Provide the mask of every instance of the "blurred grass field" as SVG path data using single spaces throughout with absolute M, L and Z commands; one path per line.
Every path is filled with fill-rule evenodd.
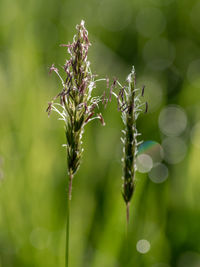
M 60 89 L 57 77 L 48 75 L 49 68 L 53 62 L 58 67 L 64 64 L 67 52 L 59 44 L 71 42 L 75 31 L 75 26 L 84 18 L 92 45 L 89 55 L 92 70 L 103 77 L 117 77 L 123 84 L 133 64 L 136 69 L 138 86 L 146 85 L 145 97 L 149 105 L 149 112 L 138 119 L 138 128 L 145 143 L 142 151 L 152 156 L 155 166 L 142 166 L 136 177 L 137 185 L 131 205 L 131 215 L 128 235 L 126 235 L 125 207 L 121 194 L 121 130 L 123 126 L 115 100 L 106 110 L 102 110 L 106 124 L 104 128 L 96 121 L 87 126 L 84 135 L 84 152 L 82 165 L 74 180 L 73 190 L 70 238 L 70 267 L 196 267 L 200 266 L 200 109 L 200 1 L 159 0 L 133 1 L 128 0 L 46 1 L 0 0 L 0 194 L 0 267 L 45 267 L 64 266 L 66 206 L 67 192 L 66 161 L 65 150 L 62 146 L 65 141 L 63 126 L 54 113 L 49 120 L 45 111 L 48 102 Z M 105 88 L 105 84 L 101 83 L 94 93 L 101 94 Z M 163 151 L 159 164 L 156 158 L 159 151 Z

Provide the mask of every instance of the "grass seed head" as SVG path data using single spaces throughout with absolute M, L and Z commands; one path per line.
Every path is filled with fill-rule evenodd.
M 92 74 L 89 61 L 88 60 L 88 50 L 91 44 L 88 38 L 88 33 L 82 20 L 81 23 L 76 26 L 77 34 L 75 35 L 71 44 L 62 44 L 61 47 L 66 47 L 70 58 L 67 59 L 63 67 L 65 74 L 64 78 L 59 74 L 59 70 L 53 64 L 50 69 L 50 73 L 55 72 L 61 81 L 62 89 L 53 99 L 49 104 L 47 110 L 49 116 L 52 111 L 56 111 L 59 115 L 59 119 L 64 121 L 65 125 L 66 143 L 68 167 L 68 172 L 70 177 L 73 177 L 80 165 L 83 150 L 81 141 L 84 129 L 84 126 L 92 120 L 97 119 L 104 125 L 105 124 L 102 116 L 100 113 L 96 115 L 95 109 L 97 110 L 102 99 L 101 97 L 92 97 L 93 90 L 96 86 L 95 75 Z M 59 99 L 59 101 L 55 102 Z M 103 80 L 107 79 L 100 79 Z
M 136 125 L 136 121 L 138 117 L 142 111 L 142 106 L 146 105 L 144 110 L 147 111 L 147 103 L 141 103 L 140 97 L 144 95 L 144 86 L 141 90 L 136 88 L 136 74 L 133 66 L 131 73 L 127 76 L 127 84 L 123 87 L 117 80 L 117 83 L 120 87 L 118 95 L 115 93 L 113 93 L 117 99 L 118 105 L 118 110 L 120 110 L 122 115 L 122 119 L 124 124 L 123 137 L 121 138 L 123 145 L 123 156 L 122 160 L 123 168 L 123 175 L 122 179 L 123 181 L 122 194 L 127 207 L 127 221 L 129 217 L 129 207 L 130 203 L 135 187 L 136 158 L 139 144 L 141 144 L 137 142 L 137 136 L 140 135 L 137 130 Z

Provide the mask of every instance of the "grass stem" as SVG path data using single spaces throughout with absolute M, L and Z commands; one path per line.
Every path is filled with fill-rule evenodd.
M 68 267 L 69 265 L 69 241 L 70 225 L 70 210 L 71 198 L 72 184 L 73 176 L 71 173 L 69 176 L 68 188 L 67 205 L 67 210 L 66 227 L 66 249 L 65 266 Z
M 129 201 L 126 205 L 126 216 L 127 222 L 127 226 L 128 228 L 129 220 L 129 213 L 130 203 Z

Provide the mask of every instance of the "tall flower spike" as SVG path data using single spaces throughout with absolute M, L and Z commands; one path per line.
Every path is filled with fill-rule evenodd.
M 74 37 L 72 44 L 63 44 L 60 46 L 67 47 L 68 54 L 72 57 L 66 61 L 63 68 L 66 74 L 65 80 L 59 75 L 59 70 L 52 65 L 50 69 L 50 74 L 53 70 L 57 74 L 61 81 L 62 85 L 62 91 L 52 99 L 47 109 L 48 115 L 52 110 L 57 112 L 60 117 L 59 119 L 65 122 L 66 143 L 68 166 L 68 173 L 70 178 L 69 189 L 69 197 L 71 200 L 72 180 L 74 175 L 79 168 L 83 150 L 81 144 L 82 135 L 84 130 L 84 126 L 90 121 L 94 119 L 99 119 L 102 124 L 104 124 L 103 118 L 101 114 L 97 114 L 96 117 L 94 112 L 102 98 L 98 97 L 92 97 L 92 91 L 96 86 L 96 82 L 90 68 L 90 63 L 87 59 L 89 45 L 91 45 L 88 38 L 88 33 L 84 25 L 84 21 L 81 21 L 80 25 L 76 25 L 77 33 Z M 58 97 L 61 103 L 54 103 Z M 107 79 L 100 79 L 103 80 Z
M 122 119 L 125 126 L 124 130 L 122 131 L 124 136 L 121 139 L 123 143 L 123 156 L 122 160 L 123 166 L 123 184 L 122 193 L 127 209 L 127 223 L 129 220 L 129 209 L 131 198 L 132 198 L 135 186 L 135 180 L 136 164 L 135 160 L 136 158 L 138 145 L 142 142 L 138 143 L 137 138 L 138 134 L 136 126 L 136 121 L 139 115 L 142 111 L 141 107 L 145 105 L 145 103 L 141 104 L 140 95 L 143 96 L 144 94 L 144 86 L 141 90 L 136 88 L 136 76 L 134 66 L 131 72 L 127 78 L 127 85 L 123 87 L 117 80 L 117 82 L 120 87 L 119 95 L 114 94 L 118 101 L 118 108 L 122 114 Z
M 66 47 L 70 57 L 66 62 L 63 67 L 66 74 L 64 80 L 61 76 L 58 69 L 53 64 L 50 69 L 50 73 L 54 71 L 58 76 L 61 81 L 62 87 L 61 92 L 57 94 L 49 104 L 47 111 L 49 116 L 52 111 L 56 111 L 59 115 L 59 119 L 64 121 L 65 125 L 66 143 L 66 148 L 68 167 L 68 173 L 69 177 L 68 184 L 67 225 L 66 234 L 66 266 L 68 266 L 69 218 L 69 210 L 72 191 L 72 181 L 74 176 L 80 165 L 83 150 L 82 147 L 82 137 L 85 125 L 92 120 L 97 119 L 105 126 L 105 123 L 101 114 L 102 113 L 97 113 L 95 117 L 95 109 L 97 109 L 99 104 L 102 100 L 102 97 L 92 97 L 93 90 L 96 86 L 96 82 L 102 80 L 106 81 L 106 79 L 102 79 L 96 80 L 94 79 L 96 75 L 93 75 L 90 68 L 90 63 L 87 58 L 89 46 L 91 45 L 88 38 L 88 33 L 84 25 L 84 21 L 81 21 L 80 25 L 76 25 L 77 34 L 75 35 L 71 44 L 64 44 L 60 46 Z M 54 102 L 59 98 L 59 104 Z

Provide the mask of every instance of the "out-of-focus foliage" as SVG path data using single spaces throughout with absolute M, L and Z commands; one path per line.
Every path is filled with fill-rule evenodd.
M 66 203 L 66 161 L 65 150 L 62 146 L 65 141 L 63 125 L 54 114 L 49 121 L 45 112 L 48 101 L 60 91 L 58 77 L 48 75 L 48 68 L 54 62 L 58 67 L 65 62 L 66 50 L 58 45 L 71 41 L 75 31 L 75 26 L 84 18 L 92 45 L 89 55 L 92 69 L 103 76 L 116 77 L 123 82 L 134 64 L 136 69 L 138 86 L 146 85 L 145 96 L 149 104 L 149 113 L 140 117 L 138 121 L 138 128 L 142 134 L 142 139 L 146 141 L 139 152 L 138 161 L 137 185 L 131 205 L 129 230 L 126 236 L 125 206 L 121 194 L 121 168 L 122 146 L 120 141 L 122 124 L 115 100 L 102 112 L 107 126 L 103 127 L 96 121 L 88 125 L 84 135 L 84 151 L 82 165 L 74 180 L 72 203 L 70 249 L 70 267 L 133 267 L 195 267 L 200 265 L 200 179 L 200 111 L 200 1 L 156 0 L 137 1 L 125 0 L 89 0 L 47 1 L 1 0 L 0 6 L 0 191 L 0 267 L 45 267 L 64 266 Z M 101 95 L 106 85 L 102 84 L 96 90 Z

